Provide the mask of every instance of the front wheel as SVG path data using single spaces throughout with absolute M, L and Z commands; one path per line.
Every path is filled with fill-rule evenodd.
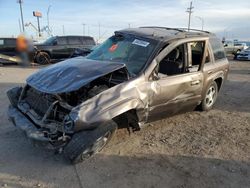
M 50 63 L 50 57 L 48 53 L 44 52 L 39 52 L 36 56 L 35 60 L 36 60 L 37 63 L 41 65 L 45 65 Z
M 218 87 L 216 82 L 214 80 L 210 85 L 206 91 L 206 93 L 204 99 L 202 101 L 201 106 L 201 110 L 203 111 L 207 111 L 211 109 L 212 109 L 213 105 L 215 104 L 218 94 Z
M 64 154 L 66 158 L 67 158 L 74 164 L 81 162 L 89 158 L 96 153 L 101 151 L 111 139 L 115 132 L 117 128 L 117 124 L 113 121 L 112 120 L 110 121 L 105 123 L 93 130 L 83 131 L 75 134 L 70 141 L 66 146 L 64 149 Z

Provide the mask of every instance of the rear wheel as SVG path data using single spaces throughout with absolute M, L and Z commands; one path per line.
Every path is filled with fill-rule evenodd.
M 111 139 L 115 132 L 117 128 L 117 124 L 113 121 L 112 120 L 100 126 L 93 130 L 80 132 L 75 134 L 72 138 L 70 142 L 68 143 L 64 149 L 64 155 L 74 164 L 81 162 L 89 158 L 96 153 L 101 151 L 105 146 Z
M 218 87 L 216 82 L 214 81 L 213 81 L 208 88 L 206 92 L 206 94 L 203 100 L 202 101 L 201 106 L 201 110 L 203 111 L 207 111 L 211 109 L 212 109 L 213 106 L 216 101 L 218 94 Z
M 50 63 L 50 57 L 48 53 L 44 52 L 39 52 L 36 57 L 37 58 L 35 58 L 37 63 L 41 65 L 45 65 Z

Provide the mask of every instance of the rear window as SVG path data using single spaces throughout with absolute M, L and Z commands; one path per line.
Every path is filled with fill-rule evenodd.
M 224 48 L 221 41 L 219 39 L 215 38 L 210 38 L 209 40 L 212 48 L 215 60 L 218 60 L 226 58 L 226 57 L 225 53 Z

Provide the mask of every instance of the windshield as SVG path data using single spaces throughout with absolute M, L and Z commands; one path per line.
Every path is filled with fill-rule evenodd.
M 87 58 L 88 59 L 104 61 L 120 62 L 125 63 L 128 70 L 130 74 L 135 75 L 137 75 L 142 69 L 146 63 L 153 51 L 156 45 L 156 42 L 152 40 L 148 39 L 142 39 L 136 38 L 133 36 L 125 35 L 127 36 L 119 35 L 115 35 L 110 38 L 88 55 Z
M 57 37 L 51 37 L 49 38 L 45 41 L 42 43 L 46 45 L 51 45 L 52 43 L 56 38 Z

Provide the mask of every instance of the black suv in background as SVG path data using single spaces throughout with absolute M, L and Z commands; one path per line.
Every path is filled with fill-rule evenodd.
M 0 38 L 0 54 L 8 55 L 11 56 L 15 56 L 17 55 L 16 46 L 16 38 Z
M 46 64 L 50 63 L 51 59 L 62 59 L 71 57 L 74 53 L 76 49 L 84 49 L 88 50 L 95 46 L 95 42 L 93 38 L 94 37 L 86 36 L 53 36 L 48 39 L 44 42 L 36 45 L 37 51 L 38 51 L 35 58 L 35 61 L 40 64 Z

